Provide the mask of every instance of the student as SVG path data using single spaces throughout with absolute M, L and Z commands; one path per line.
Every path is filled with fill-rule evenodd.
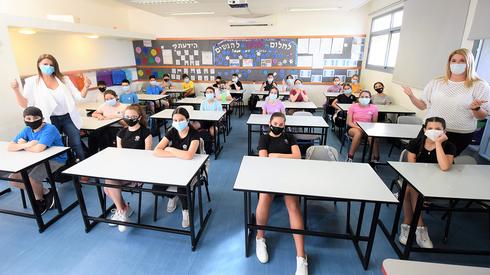
M 125 108 L 126 110 L 126 105 L 121 104 L 118 100 L 117 94 L 112 90 L 106 90 L 104 93 L 104 97 L 105 103 L 99 106 L 96 111 L 92 113 L 92 117 L 94 117 L 100 120 L 119 118 L 122 119 Z M 109 146 L 114 147 L 116 139 L 116 135 L 119 129 L 115 127 L 109 127 L 102 130 L 98 130 L 99 133 L 90 135 L 88 140 L 90 153 L 91 155 L 95 153 L 100 149 L 103 149 Z M 119 127 L 123 126 L 127 126 L 123 121 L 119 121 Z
M 268 73 L 267 75 L 267 79 L 266 81 L 262 83 L 260 90 L 261 92 L 266 91 L 268 92 L 269 91 L 273 88 L 271 87 L 278 87 L 276 82 L 274 82 L 274 74 L 272 73 Z
M 172 89 L 176 88 L 175 87 L 173 84 L 173 83 L 170 78 L 170 75 L 168 74 L 164 74 L 163 76 L 163 80 L 161 84 L 161 86 L 163 90 L 162 94 L 166 94 L 166 91 Z M 151 79 L 150 80 L 151 82 Z M 155 80 L 156 82 L 156 79 Z
M 146 93 L 154 95 L 165 94 L 165 90 L 160 86 L 159 86 L 155 76 L 152 74 L 149 78 L 149 84 L 146 89 Z M 164 75 L 162 85 L 163 86 L 168 87 L 166 88 L 167 90 L 170 86 L 171 88 L 170 77 L 169 79 L 168 74 Z M 148 105 L 151 113 L 155 113 L 155 103 L 151 101 L 150 101 Z M 170 107 L 169 101 L 165 100 L 160 100 L 166 108 Z M 159 102 L 158 104 L 157 102 L 156 107 L 156 108 L 160 108 Z
M 231 81 L 227 83 L 228 89 L 233 90 L 234 90 L 238 91 L 243 90 L 243 86 L 240 80 L 239 79 L 238 74 L 234 73 L 233 75 L 232 73 L 232 79 Z
M 130 90 L 130 84 L 129 80 L 125 79 L 121 82 L 123 92 L 119 97 L 119 99 L 120 103 L 125 104 L 132 104 L 139 103 L 139 100 L 137 95 L 136 92 Z
M 289 92 L 293 89 L 294 83 L 294 77 L 291 75 L 287 75 L 285 80 L 282 81 L 282 91 L 285 92 Z
M 52 146 L 64 146 L 61 140 L 60 134 L 54 125 L 44 122 L 42 111 L 39 108 L 30 106 L 23 110 L 23 115 L 26 126 L 7 146 L 8 151 L 21 151 L 23 150 L 34 153 L 38 153 L 43 151 Z M 41 215 L 45 213 L 48 209 L 52 209 L 55 205 L 54 196 L 54 191 L 43 187 L 43 182 L 48 176 L 44 162 L 29 169 L 28 174 L 29 178 L 36 201 L 35 206 Z M 49 160 L 50 167 L 53 172 L 64 166 L 67 159 L 66 153 L 65 153 Z M 25 190 L 24 184 L 19 182 L 11 182 L 12 186 Z M 22 179 L 20 173 L 10 174 L 9 178 Z
M 200 111 L 222 111 L 223 109 L 221 104 L 219 100 L 215 96 L 215 91 L 214 87 L 207 87 L 205 91 L 205 95 L 206 99 L 200 104 Z M 196 130 L 203 129 L 208 129 L 211 136 L 213 137 L 215 131 L 213 123 L 209 121 L 197 121 L 192 124 Z
M 378 82 L 374 83 L 373 87 L 376 92 L 372 99 L 373 104 L 380 105 L 388 105 L 392 104 L 392 100 L 389 96 L 384 93 L 384 84 L 381 82 Z
M 102 80 L 98 80 L 100 81 L 97 81 L 97 86 L 100 93 L 98 93 L 96 98 L 96 102 L 104 102 L 104 99 L 103 94 L 107 88 L 106 82 Z
M 344 84 L 343 85 L 343 89 L 341 94 L 337 96 L 335 100 L 332 102 L 332 106 L 336 109 L 336 115 L 340 110 L 341 112 L 341 108 L 337 105 L 337 103 L 342 104 L 350 104 L 354 103 L 357 99 L 352 93 L 352 87 L 350 84 L 346 83 Z
M 145 114 L 141 107 L 137 104 L 129 105 L 124 112 L 123 120 L 129 127 L 120 129 L 116 137 L 117 148 L 124 148 L 146 150 L 152 150 L 152 137 L 150 131 L 147 127 Z M 107 195 L 114 202 L 116 209 L 111 219 L 117 221 L 127 222 L 133 211 L 129 205 L 124 200 L 121 190 L 118 188 L 104 187 L 104 191 Z M 105 184 L 135 187 L 141 185 L 140 183 L 136 182 L 112 180 L 106 179 Z M 118 225 L 118 231 L 123 232 L 128 228 L 123 225 Z M 116 224 L 109 224 L 109 226 L 116 226 Z
M 294 84 L 293 88 L 290 92 L 290 96 L 289 98 L 291 102 L 305 102 L 309 100 L 301 80 L 300 79 L 296 79 L 294 82 Z
M 214 89 L 215 91 L 215 96 L 219 101 L 224 102 L 227 100 L 232 100 L 232 97 L 230 92 L 227 88 L 227 85 L 225 81 L 221 81 L 218 86 L 218 89 Z M 226 100 L 223 100 L 224 99 Z
M 423 130 L 424 135 L 410 141 L 407 147 L 408 152 L 407 157 L 408 162 L 437 163 L 440 169 L 444 171 L 451 169 L 454 157 L 457 151 L 456 146 L 449 141 L 446 132 L 446 124 L 445 120 L 439 117 L 431 117 L 426 119 Z M 408 184 L 404 197 L 403 208 L 404 218 L 400 228 L 399 243 L 406 245 L 414 211 L 418 196 L 418 193 Z M 429 237 L 427 228 L 423 221 L 422 214 L 419 218 L 417 228 L 415 233 L 418 246 L 422 248 L 433 248 L 433 245 Z
M 219 88 L 219 86 L 222 81 L 222 77 L 220 76 L 216 76 L 215 78 L 215 82 L 212 86 L 215 88 Z
M 347 161 L 352 163 L 354 156 L 355 152 L 360 144 L 363 137 L 363 132 L 357 124 L 357 122 L 377 122 L 378 116 L 378 110 L 377 106 L 371 103 L 371 92 L 365 90 L 360 93 L 359 103 L 352 104 L 348 111 L 347 118 L 348 133 L 352 140 L 351 146 L 348 153 L 348 157 Z M 373 148 L 373 160 L 378 162 L 379 156 L 378 143 L 374 141 Z
M 341 84 L 341 81 L 339 77 L 334 77 L 333 81 L 333 85 L 329 86 L 327 90 L 327 92 L 331 92 L 333 93 L 337 92 L 341 92 L 343 88 Z
M 354 74 L 351 78 L 352 90 L 355 95 L 358 95 L 361 91 L 361 89 L 359 81 L 359 76 L 356 74 Z
M 190 78 L 187 74 L 183 74 L 182 77 L 183 81 L 184 81 L 182 85 L 183 85 L 183 90 L 185 91 L 184 96 L 185 97 L 195 97 L 195 95 L 194 82 L 190 80 Z
M 147 87 L 146 88 L 146 94 L 153 95 L 157 95 L 162 94 L 163 90 L 164 89 L 160 86 L 159 86 L 155 76 L 154 75 L 150 75 L 152 76 L 149 76 L 149 83 Z
M 301 159 L 301 155 L 300 150 L 293 135 L 284 133 L 286 117 L 283 113 L 276 112 L 272 115 L 269 122 L 270 132 L 260 137 L 258 148 L 260 157 L 286 158 L 297 159 Z M 299 203 L 298 196 L 285 195 L 284 200 L 288 211 L 290 223 L 292 229 L 303 229 L 303 220 Z M 256 211 L 256 223 L 259 225 L 267 225 L 270 208 L 274 198 L 274 194 L 260 193 Z M 299 234 L 293 234 L 297 254 L 296 261 L 297 262 L 296 275 L 303 274 L 308 274 L 308 267 L 307 260 L 304 249 L 304 236 Z M 257 230 L 256 241 L 256 256 L 261 263 L 267 263 L 269 259 L 266 242 L 263 230 Z
M 273 87 L 270 91 L 268 96 L 265 100 L 264 104 L 262 108 L 262 114 L 272 114 L 278 112 L 285 114 L 285 107 L 282 101 L 278 99 L 278 95 L 279 91 L 276 87 Z
M 189 114 L 187 110 L 181 107 L 174 109 L 172 116 L 172 128 L 169 129 L 163 138 L 154 150 L 154 155 L 158 157 L 174 157 L 186 160 L 191 160 L 197 152 L 199 148 L 199 133 L 189 125 Z M 189 203 L 186 196 L 186 189 L 178 186 L 177 190 L 182 206 L 182 227 L 186 228 L 190 226 L 188 207 Z M 172 213 L 177 208 L 177 196 L 168 196 L 169 200 L 167 206 L 167 212 Z M 155 191 L 160 187 L 154 186 Z

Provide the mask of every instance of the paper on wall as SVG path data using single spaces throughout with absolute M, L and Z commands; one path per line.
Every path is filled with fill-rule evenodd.
M 308 40 L 307 38 L 300 38 L 299 40 L 298 38 L 297 53 L 299 54 L 304 53 L 308 53 L 308 48 L 309 50 L 308 43 L 309 45 Z
M 311 78 L 311 82 L 320 82 L 321 84 L 322 80 L 322 75 L 312 75 Z
M 180 60 L 177 59 L 175 62 L 176 65 L 180 65 L 181 64 Z
M 174 68 L 171 70 L 172 74 L 175 74 L 176 73 L 176 69 Z
M 298 56 L 297 62 L 297 66 L 300 67 L 312 67 L 313 63 L 313 56 L 311 55 L 300 55 L 302 56 Z
M 312 54 L 316 54 L 320 52 L 320 45 L 321 39 L 319 38 L 310 38 L 309 41 L 309 46 L 308 53 Z
M 303 78 L 310 78 L 311 76 L 311 70 L 300 70 L 300 77 Z
M 215 69 L 210 69 L 210 74 L 214 74 L 215 73 Z
M 315 69 L 322 69 L 324 65 L 324 61 L 323 57 L 324 55 L 320 53 L 315 53 L 317 54 L 314 54 L 312 58 L 313 58 L 313 62 L 312 67 Z
M 202 51 L 202 64 L 205 65 L 213 65 L 212 54 L 212 52 L 210 51 Z
M 342 54 L 343 52 L 344 42 L 344 38 L 333 38 L 332 43 L 331 54 Z
M 198 75 L 197 78 L 200 82 L 202 80 L 202 76 L 200 75 Z
M 326 54 L 330 54 L 331 52 L 332 42 L 332 38 L 323 38 L 321 39 L 320 48 L 320 53 Z
M 335 74 L 335 70 L 331 69 L 327 69 L 329 70 L 323 70 L 323 77 L 333 77 Z
M 152 47 L 152 41 L 150 40 L 143 40 L 143 46 L 146 47 Z
M 206 74 L 204 77 L 204 81 L 208 81 L 209 79 L 209 78 Z

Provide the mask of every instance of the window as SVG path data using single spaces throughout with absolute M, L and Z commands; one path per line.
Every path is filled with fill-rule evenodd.
M 372 18 L 369 47 L 366 68 L 392 73 L 394 67 L 395 67 L 400 35 L 400 31 L 403 18 L 403 10 L 400 9 Z

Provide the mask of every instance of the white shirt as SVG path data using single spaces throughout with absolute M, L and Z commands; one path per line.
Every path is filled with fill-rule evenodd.
M 61 86 L 60 84 L 57 88 L 53 90 L 48 88 L 50 92 L 52 92 L 53 97 L 57 104 L 55 108 L 52 113 L 53 116 L 59 116 L 64 115 L 68 113 L 68 107 L 65 99 L 65 95 L 64 90 Z
M 445 119 L 447 131 L 458 133 L 471 133 L 476 130 L 477 120 L 473 115 L 470 105 L 474 99 L 486 100 L 490 100 L 490 86 L 484 81 L 477 81 L 469 88 L 465 86 L 464 82 L 455 82 L 448 80 L 447 82 L 443 79 L 433 79 L 427 84 L 422 93 L 421 99 L 426 103 L 427 109 L 426 118 L 437 116 Z M 480 106 L 488 111 L 490 105 L 487 103 Z

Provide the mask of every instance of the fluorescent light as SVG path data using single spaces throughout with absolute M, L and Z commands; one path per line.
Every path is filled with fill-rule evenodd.
M 195 4 L 199 2 L 195 0 L 131 0 L 132 3 L 139 4 L 147 5 L 164 4 Z
M 72 15 L 54 14 L 48 14 L 46 16 L 48 20 L 58 21 L 72 23 L 80 23 L 80 19 L 79 18 Z
M 328 8 L 289 8 L 288 11 L 291 12 L 306 12 L 323 11 L 332 11 L 341 9 L 341 7 L 330 7 Z
M 22 29 L 18 30 L 18 33 L 26 35 L 32 35 L 36 33 L 36 31 L 32 29 Z
M 86 37 L 91 39 L 95 39 L 99 38 L 99 36 L 94 34 L 90 35 L 86 35 Z
M 171 13 L 170 15 L 175 16 L 179 16 L 196 15 L 212 15 L 216 13 L 214 12 L 182 12 L 180 13 Z

